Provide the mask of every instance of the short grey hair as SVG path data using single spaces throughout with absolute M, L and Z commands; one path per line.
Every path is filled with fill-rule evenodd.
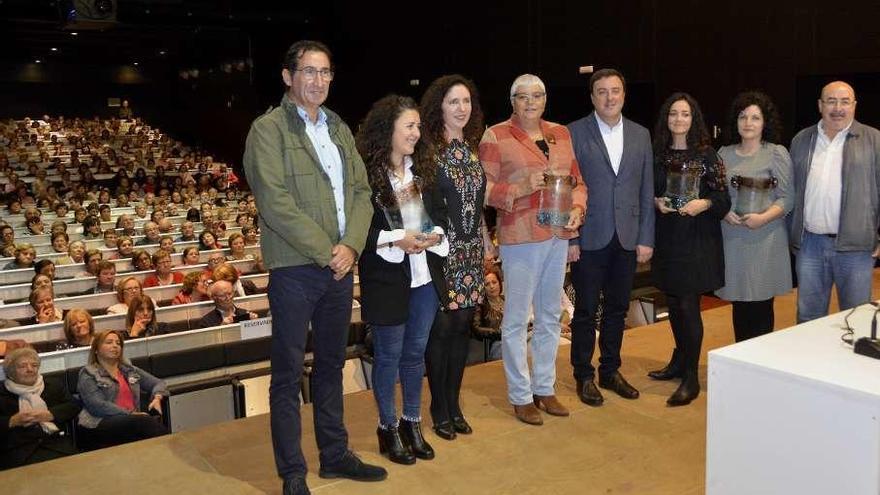
M 7 353 L 3 362 L 3 370 L 6 377 L 16 383 L 18 378 L 16 374 L 16 365 L 19 360 L 26 357 L 30 357 L 36 359 L 38 366 L 40 363 L 40 359 L 38 354 L 32 347 L 21 347 Z
M 515 79 L 511 86 L 510 93 L 511 102 L 518 87 L 523 86 L 537 85 L 540 86 L 541 90 L 546 93 L 546 89 L 544 84 L 542 80 L 537 76 L 532 74 L 522 74 Z

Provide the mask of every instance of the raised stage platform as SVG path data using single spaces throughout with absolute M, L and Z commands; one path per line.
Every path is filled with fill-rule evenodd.
M 379 455 L 375 436 L 376 410 L 370 391 L 345 396 L 346 418 L 352 446 L 363 459 L 387 467 L 390 478 L 381 484 L 319 479 L 317 475 L 317 451 L 311 429 L 305 426 L 303 446 L 312 470 L 307 481 L 315 494 L 594 494 L 683 495 L 704 493 L 705 465 L 706 393 L 688 407 L 668 408 L 664 402 L 677 386 L 677 382 L 655 382 L 646 377 L 646 371 L 664 366 L 673 343 L 667 322 L 628 330 L 624 345 L 623 373 L 641 392 L 641 398 L 632 402 L 603 391 L 606 404 L 595 409 L 578 402 L 568 359 L 568 346 L 561 346 L 558 361 L 558 396 L 571 410 L 570 418 L 545 417 L 545 425 L 537 427 L 517 422 L 506 399 L 505 382 L 500 361 L 474 366 L 467 369 L 462 396 L 463 408 L 476 433 L 449 442 L 435 437 L 426 419 L 427 437 L 437 452 L 436 459 L 409 466 L 396 465 Z M 280 493 L 280 482 L 275 474 L 267 414 L 86 454 L 0 473 L 3 494 L 140 494 L 151 495 Z M 705 351 L 733 343 L 729 305 L 704 311 Z M 777 329 L 794 325 L 794 294 L 776 299 Z M 304 425 L 311 425 L 311 406 L 303 408 Z M 701 383 L 706 387 L 705 354 L 701 366 Z M 875 300 L 880 296 L 879 285 L 875 279 Z

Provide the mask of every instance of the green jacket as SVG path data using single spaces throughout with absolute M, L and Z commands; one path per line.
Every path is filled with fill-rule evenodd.
M 373 211 L 370 199 L 371 193 L 364 164 L 356 149 L 354 138 L 349 128 L 339 116 L 325 108 L 330 137 L 339 149 L 344 168 L 346 232 L 340 240 L 334 197 L 329 178 L 324 171 L 295 106 L 285 95 L 280 106 L 257 118 L 252 124 L 247 138 L 243 164 L 248 183 L 256 198 L 261 226 L 261 247 L 265 264 L 268 269 L 313 264 L 324 267 L 331 261 L 331 250 L 334 245 L 343 244 L 352 248 L 359 255 L 365 243 Z

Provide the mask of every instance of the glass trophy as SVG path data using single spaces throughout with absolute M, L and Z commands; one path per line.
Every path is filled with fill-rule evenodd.
M 736 200 L 734 206 L 734 212 L 738 215 L 743 215 L 753 213 L 760 213 L 766 210 L 771 204 L 771 190 L 778 186 L 778 181 L 775 177 L 765 178 L 754 178 L 738 176 L 731 177 L 731 185 L 736 191 Z
M 419 177 L 414 177 L 412 182 L 394 191 L 396 202 L 392 205 L 383 204 L 379 202 L 389 226 L 392 230 L 403 229 L 423 233 L 430 233 L 434 228 L 434 224 L 424 207 L 421 195 L 421 186 L 422 182 Z
M 700 179 L 704 171 L 703 165 L 692 162 L 686 162 L 677 167 L 672 167 L 667 171 L 666 190 L 664 196 L 668 207 L 678 210 L 690 201 L 699 198 Z
M 545 186 L 540 192 L 537 220 L 539 224 L 549 226 L 562 227 L 568 224 L 573 201 L 572 192 L 576 184 L 575 178 L 569 175 L 554 175 L 549 171 L 545 171 L 543 176 Z

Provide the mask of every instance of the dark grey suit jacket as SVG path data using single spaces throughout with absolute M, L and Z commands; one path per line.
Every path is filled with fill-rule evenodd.
M 627 250 L 634 250 L 636 245 L 654 247 L 653 157 L 650 133 L 642 126 L 623 117 L 623 152 L 617 176 L 613 170 L 594 112 L 568 125 L 577 161 L 588 190 L 588 199 L 586 216 L 577 239 L 582 250 L 597 250 L 607 246 L 616 230 L 620 245 Z

